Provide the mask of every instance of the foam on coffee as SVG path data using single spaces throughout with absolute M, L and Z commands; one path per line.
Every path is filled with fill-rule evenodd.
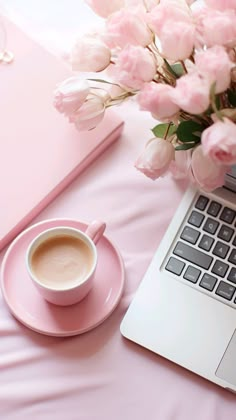
M 91 270 L 93 265 L 93 253 L 87 244 L 80 238 L 64 235 L 60 235 L 46 240 L 36 248 L 31 258 L 31 267 L 32 271 L 42 284 L 57 289 L 62 289 L 75 286 L 83 281 Z

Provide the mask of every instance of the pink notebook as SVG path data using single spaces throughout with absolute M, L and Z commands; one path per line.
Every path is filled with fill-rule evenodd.
M 12 240 L 39 212 L 120 135 L 123 123 L 117 115 L 111 112 L 107 113 L 102 123 L 93 131 L 80 133 L 61 115 L 54 108 L 52 104 L 55 85 L 71 75 L 64 63 L 45 50 L 13 24 L 4 18 L 7 33 L 8 47 L 15 55 L 14 62 L 9 65 L 0 64 L 0 191 L 1 195 L 0 212 L 0 250 Z

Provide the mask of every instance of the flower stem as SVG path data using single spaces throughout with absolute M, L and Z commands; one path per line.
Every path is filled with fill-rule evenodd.
M 192 53 L 189 58 L 189 59 L 194 65 L 195 61 L 194 56 Z
M 183 69 L 186 74 L 188 73 L 187 69 L 183 60 L 180 60 L 181 66 L 182 64 Z
M 156 74 L 158 74 L 163 81 L 168 84 L 172 84 L 170 82 L 166 77 L 166 76 L 163 75 L 160 71 L 156 70 Z
M 164 140 L 166 140 L 168 135 L 169 130 L 172 123 L 170 121 L 166 129 L 166 131 L 164 135 Z
M 207 116 L 201 115 L 196 115 L 188 114 L 187 112 L 181 111 L 180 116 L 186 121 L 191 120 L 197 122 L 199 124 L 209 125 L 210 123 L 210 119 L 207 118 Z

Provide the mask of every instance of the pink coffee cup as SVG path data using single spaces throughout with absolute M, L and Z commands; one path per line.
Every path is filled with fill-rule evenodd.
M 93 221 L 84 232 L 76 228 L 61 226 L 47 229 L 35 237 L 28 247 L 26 255 L 26 266 L 33 283 L 44 299 L 53 304 L 63 306 L 71 305 L 79 302 L 88 294 L 92 287 L 97 265 L 97 249 L 96 244 L 101 238 L 106 227 L 105 222 Z

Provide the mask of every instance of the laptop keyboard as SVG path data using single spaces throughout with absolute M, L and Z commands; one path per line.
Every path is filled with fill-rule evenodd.
M 196 199 L 194 204 L 175 242 L 168 260 L 165 266 L 165 270 L 177 276 L 182 280 L 217 299 L 236 308 L 236 211 L 232 208 L 223 206 L 220 202 L 210 199 L 204 195 L 200 195 Z

